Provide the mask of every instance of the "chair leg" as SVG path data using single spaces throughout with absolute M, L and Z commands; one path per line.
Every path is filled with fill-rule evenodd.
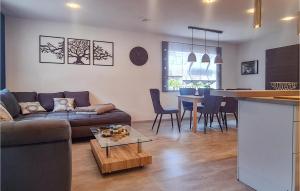
M 223 113 L 221 111 L 220 114 L 223 125 L 225 125 L 224 116 L 223 118 Z
M 204 114 L 204 134 L 206 134 L 206 128 L 208 119 L 208 115 L 206 114 Z
M 191 125 L 192 121 L 192 111 L 190 111 L 190 130 L 192 127 Z
M 183 119 L 186 111 L 185 109 L 181 118 L 181 123 Z
M 220 128 L 223 134 L 223 129 L 221 125 L 220 120 L 218 114 L 215 114 L 217 118 Z
M 238 117 L 237 113 L 234 113 L 234 115 L 236 119 L 236 128 L 238 128 Z
M 173 128 L 173 118 L 172 114 L 170 114 L 171 116 L 172 130 Z
M 233 113 L 237 123 L 238 120 L 237 115 L 237 113 L 233 112 L 235 113 Z
M 176 112 L 176 117 L 178 128 L 180 134 L 181 131 L 181 127 L 180 126 L 178 114 Z
M 202 115 L 202 113 L 200 113 L 200 116 L 198 120 L 198 124 L 200 122 Z
M 214 119 L 214 114 L 210 114 L 210 127 L 212 127 L 213 117 Z
M 152 131 L 153 129 L 155 124 L 158 116 L 160 114 L 156 114 L 156 116 L 152 126 Z
M 227 132 L 228 130 L 227 117 L 227 113 L 225 111 L 224 113 L 224 118 L 226 130 Z
M 161 120 L 163 115 L 162 113 L 159 120 L 159 124 L 158 125 L 156 134 L 158 134 L 159 129 L 161 122 Z

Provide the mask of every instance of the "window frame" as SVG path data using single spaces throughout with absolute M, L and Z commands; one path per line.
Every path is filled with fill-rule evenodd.
M 162 92 L 177 92 L 180 90 L 169 90 L 168 81 L 169 77 L 169 43 L 177 43 L 179 42 L 174 42 L 162 41 L 162 82 Z M 222 87 L 222 64 L 217 64 L 216 69 L 216 89 L 221 89 Z M 215 47 L 216 48 L 216 52 L 217 56 L 218 54 L 222 55 L 222 48 L 219 48 Z M 180 44 L 185 44 L 190 45 L 192 44 L 182 43 Z M 204 46 L 202 45 L 196 45 L 199 46 Z

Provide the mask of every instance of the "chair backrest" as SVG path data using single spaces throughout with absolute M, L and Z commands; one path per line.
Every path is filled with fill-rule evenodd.
M 208 114 L 215 114 L 219 112 L 223 98 L 224 97 L 218 96 L 204 96 L 204 100 L 203 102 L 204 106 L 203 113 Z
M 150 89 L 150 93 L 152 101 L 153 106 L 155 113 L 162 113 L 163 109 L 160 102 L 160 93 L 158 89 Z
M 225 97 L 224 100 L 226 103 L 223 110 L 225 111 L 223 112 L 230 113 L 237 113 L 238 107 L 238 100 L 236 98 L 230 97 Z
M 210 88 L 199 88 L 198 91 L 198 95 L 201 96 L 205 96 L 210 95 Z
M 194 88 L 181 88 L 179 89 L 180 95 L 195 95 L 196 91 L 196 89 Z M 184 109 L 191 108 L 193 107 L 193 103 L 184 101 L 182 101 L 183 107 Z

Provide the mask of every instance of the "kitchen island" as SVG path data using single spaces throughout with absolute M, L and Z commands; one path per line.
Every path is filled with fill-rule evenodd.
M 299 185 L 300 179 L 299 174 L 300 168 L 299 164 L 300 132 L 300 128 L 299 121 L 300 117 L 299 108 L 300 103 L 299 96 L 299 91 L 212 91 L 211 95 L 237 97 L 238 101 L 238 150 L 237 179 L 249 186 L 257 190 L 264 191 L 300 191 Z

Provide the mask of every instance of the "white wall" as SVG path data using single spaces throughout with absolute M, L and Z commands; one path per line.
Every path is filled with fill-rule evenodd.
M 296 24 L 290 23 L 284 23 L 282 28 L 279 30 L 262 37 L 257 38 L 255 37 L 251 40 L 242 44 L 238 45 L 238 52 L 239 60 L 237 68 L 236 66 L 238 76 L 237 74 L 238 87 L 257 89 L 265 89 L 265 53 L 267 49 L 269 49 L 292 45 L 299 43 L 297 32 Z M 252 60 L 259 60 L 259 74 L 251 75 L 242 75 L 240 70 L 241 66 L 241 62 L 246 61 L 250 61 Z
M 7 87 L 13 91 L 26 91 L 51 92 L 67 90 L 72 91 L 87 90 L 91 92 L 92 103 L 112 102 L 119 108 L 130 113 L 134 121 L 141 120 L 152 120 L 154 116 L 151 101 L 149 94 L 149 88 L 157 88 L 161 89 L 161 41 L 185 41 L 189 40 L 174 37 L 150 34 L 91 27 L 66 23 L 27 20 L 14 18 L 10 17 L 6 17 L 6 47 Z M 39 35 L 45 35 L 95 40 L 100 40 L 113 41 L 115 44 L 115 66 L 111 67 L 70 65 L 68 64 L 61 65 L 57 64 L 40 64 L 38 47 L 39 45 Z M 224 58 L 223 71 L 223 88 L 236 87 L 236 76 L 233 71 L 235 71 L 237 54 L 236 46 L 229 44 L 223 44 L 223 54 Z M 129 51 L 136 46 L 142 46 L 148 51 L 149 59 L 145 66 L 137 67 L 131 63 L 129 57 Z M 163 105 L 177 107 L 177 100 L 176 93 L 163 93 L 161 97 Z

